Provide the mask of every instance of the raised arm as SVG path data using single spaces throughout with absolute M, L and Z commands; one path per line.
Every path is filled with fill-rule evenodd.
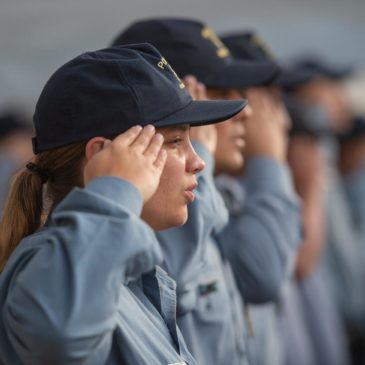
M 144 199 L 148 199 L 157 186 L 164 162 L 159 152 L 162 142 L 153 139 L 154 131 L 135 129 L 117 137 L 113 142 L 102 143 L 86 150 L 88 161 L 85 168 L 85 181 L 89 183 L 82 189 L 76 188 L 59 204 L 50 216 L 45 227 L 35 234 L 25 238 L 11 258 L 1 275 L 1 308 L 4 326 L 2 336 L 15 351 L 19 359 L 9 359 L 10 363 L 22 362 L 29 364 L 104 364 L 111 348 L 113 331 L 117 324 L 117 303 L 125 292 L 124 284 L 139 277 L 144 273 L 154 268 L 155 264 L 161 261 L 161 253 L 153 232 L 139 217 Z M 129 166 L 131 160 L 127 157 L 133 157 L 133 166 Z M 12 352 L 3 356 L 16 356 Z M 144 174 L 144 179 L 139 178 Z

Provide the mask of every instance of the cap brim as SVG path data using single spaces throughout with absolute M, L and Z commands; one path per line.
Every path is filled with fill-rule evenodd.
M 298 87 L 308 82 L 314 78 L 315 74 L 308 70 L 299 70 L 286 68 L 282 68 L 278 76 L 274 82 L 274 84 L 280 87 L 290 89 Z
M 342 81 L 342 80 L 347 78 L 353 74 L 353 68 L 349 67 L 344 67 L 342 68 L 327 68 L 327 69 L 323 71 L 323 74 L 328 77 L 338 81 Z
M 195 126 L 210 124 L 220 122 L 229 119 L 238 113 L 248 104 L 247 100 L 241 99 L 243 100 L 219 100 L 193 101 L 183 108 L 176 112 L 154 123 L 153 124 L 157 127 L 163 127 L 187 124 Z
M 303 59 L 293 63 L 293 67 L 298 70 L 302 70 L 311 72 L 315 76 L 323 76 L 335 80 L 340 81 L 348 77 L 353 73 L 354 69 L 353 67 L 345 67 L 335 66 L 324 61 L 320 59 L 312 58 L 307 59 Z
M 206 86 L 211 87 L 234 88 L 244 88 L 270 84 L 278 74 L 280 70 L 278 66 L 274 62 L 266 61 L 254 61 L 232 60 L 232 61 L 223 65 L 215 70 L 214 74 L 210 74 L 206 78 L 201 80 Z

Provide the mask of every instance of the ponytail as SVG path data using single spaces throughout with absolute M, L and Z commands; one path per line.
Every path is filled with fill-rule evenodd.
M 84 154 L 86 142 L 74 144 L 49 151 L 42 152 L 36 156 L 33 166 L 37 166 L 40 171 L 44 171 L 48 175 L 48 180 L 45 184 L 44 177 L 28 168 L 23 168 L 13 179 L 0 224 L 0 272 L 2 271 L 9 257 L 23 238 L 33 233 L 43 225 L 50 211 L 76 186 L 83 186 L 82 170 L 84 159 Z

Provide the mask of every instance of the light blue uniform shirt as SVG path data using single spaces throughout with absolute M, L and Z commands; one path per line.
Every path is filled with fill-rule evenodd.
M 364 166 L 351 174 L 344 176 L 343 181 L 343 185 L 347 199 L 348 199 L 349 208 L 352 220 L 360 237 L 360 243 L 361 251 L 365 254 L 365 166 Z
M 47 225 L 34 234 L 24 238 L 13 253 L 0 277 L 0 364 L 9 365 L 51 365 L 63 364 L 107 365 L 170 364 L 183 362 L 195 364 L 175 323 L 176 304 L 175 283 L 157 264 L 162 260 L 160 248 L 153 231 L 139 217 L 142 207 L 142 199 L 137 189 L 127 182 L 114 177 L 101 177 L 93 181 L 84 189 L 76 188 L 60 203 L 50 216 Z
M 355 256 L 351 263 L 351 268 L 345 267 L 343 275 L 348 277 L 349 271 L 354 275 L 346 282 L 351 289 L 352 299 L 352 307 L 347 312 L 347 319 L 365 334 L 365 292 L 364 288 L 365 278 L 365 165 L 356 171 L 344 177 L 343 184 L 349 207 L 350 213 L 356 234 L 359 239 L 351 245 L 355 246 L 352 251 L 352 256 Z M 343 296 L 344 304 L 348 303 Z
M 229 260 L 233 268 L 239 289 L 246 302 L 253 303 L 263 303 L 276 299 L 279 295 L 281 286 L 292 272 L 296 251 L 302 239 L 301 223 L 301 210 L 299 201 L 294 191 L 287 166 L 265 157 L 255 157 L 248 161 L 246 174 L 241 187 L 237 179 L 226 176 L 216 178 L 218 187 L 224 198 L 230 212 L 230 218 L 228 223 L 218 235 L 219 246 L 223 253 Z
M 344 365 L 348 364 L 348 356 L 344 334 L 341 322 L 328 280 L 328 275 L 323 260 L 317 266 L 313 272 L 300 282 L 292 281 L 290 291 L 284 291 L 283 300 L 281 311 L 281 333 L 283 337 L 285 360 L 285 364 L 290 365 L 305 365 L 309 364 L 314 365 Z
M 301 209 L 299 201 L 294 191 L 290 173 L 287 166 L 272 159 L 264 157 L 255 157 L 248 160 L 245 177 L 241 180 L 227 176 L 223 176 L 216 178 L 217 185 L 223 196 L 230 213 L 229 223 L 218 235 L 219 247 L 231 263 L 240 292 L 246 304 L 247 332 L 247 345 L 250 364 L 268 365 L 281 364 L 282 360 L 281 341 L 279 336 L 275 301 L 278 297 L 284 284 L 288 281 L 293 269 L 294 261 L 297 249 L 302 239 L 301 223 Z
M 216 244 L 214 236 L 226 224 L 228 216 L 224 203 L 214 184 L 213 177 L 213 159 L 201 145 L 195 143 L 194 148 L 206 162 L 206 167 L 198 177 L 199 186 L 196 192 L 196 199 L 189 207 L 189 219 L 185 226 L 171 229 L 157 233 L 164 255 L 166 271 L 177 281 L 178 305 L 178 323 L 190 350 L 200 365 L 240 365 L 247 364 L 247 355 L 245 350 L 244 333 L 243 305 L 236 285 L 230 265 L 222 256 Z
M 329 168 L 328 175 L 327 208 L 327 230 L 328 242 L 325 253 L 327 267 L 331 273 L 331 282 L 341 314 L 347 325 L 354 326 L 365 331 L 365 292 L 364 288 L 365 276 L 365 211 L 364 207 L 365 199 L 365 191 L 364 187 L 365 177 L 364 168 L 360 168 L 352 173 L 342 178 L 337 168 L 337 152 L 338 146 L 334 138 L 329 138 L 322 142 L 325 148 Z
M 359 171 L 348 176 L 342 181 L 336 169 L 332 168 L 329 175 L 329 188 L 327 192 L 327 228 L 328 244 L 325 251 L 326 255 L 327 265 L 331 273 L 330 279 L 332 283 L 337 302 L 342 315 L 347 322 L 357 326 L 362 326 L 365 332 L 365 236 L 365 171 Z
M 282 333 L 284 337 L 286 364 L 341 365 L 348 363 L 348 353 L 344 336 L 344 329 L 342 325 L 337 303 L 333 291 L 332 282 L 339 283 L 338 279 L 345 279 L 341 272 L 345 265 L 351 265 L 352 258 L 351 247 L 355 242 L 349 224 L 349 217 L 345 202 L 339 188 L 337 172 L 334 168 L 333 160 L 336 147 L 329 139 L 325 143 L 332 156 L 328 163 L 330 169 L 328 177 L 329 182 L 326 199 L 327 221 L 327 236 L 328 242 L 323 255 L 312 272 L 300 282 L 293 280 L 291 284 L 291 290 L 285 291 L 282 300 L 281 318 L 282 322 Z M 353 276 L 354 272 L 351 268 L 346 280 Z M 351 295 L 348 299 L 349 303 L 355 298 Z M 331 276 L 328 271 L 330 259 Z M 346 288 L 338 286 L 339 292 Z M 342 292 L 341 296 L 346 300 Z M 351 279 L 346 284 L 350 283 Z
M 352 173 L 347 175 L 343 179 L 343 183 L 346 194 L 349 204 L 351 215 L 355 226 L 363 239 L 362 242 L 363 246 L 361 247 L 364 248 L 365 246 L 365 165 Z

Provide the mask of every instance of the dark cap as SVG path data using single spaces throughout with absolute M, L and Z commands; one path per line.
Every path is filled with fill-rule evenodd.
M 34 153 L 89 139 L 96 136 L 111 136 L 119 134 L 136 125 L 152 124 L 157 127 L 161 127 L 185 124 L 200 125 L 212 123 L 228 119 L 244 108 L 247 104 L 247 100 L 225 101 L 194 101 L 177 75 L 168 63 L 152 45 L 145 43 L 108 48 L 80 55 L 59 68 L 47 82 L 38 100 L 34 116 L 34 123 L 36 135 L 33 140 Z
M 321 57 L 317 55 L 305 55 L 307 56 L 302 56 L 293 62 L 293 66 L 298 70 L 310 72 L 315 76 L 320 76 L 328 78 L 333 80 L 340 81 L 348 77 L 354 72 L 352 67 L 336 65 Z
M 290 131 L 290 136 L 299 135 L 303 135 L 310 136 L 316 139 L 320 139 L 331 135 L 331 121 L 329 116 L 325 109 L 321 105 L 314 103 L 309 103 L 297 97 L 293 94 L 285 93 L 283 99 L 290 117 L 292 124 Z
M 11 134 L 19 132 L 30 132 L 31 128 L 30 123 L 29 123 L 19 115 L 13 112 L 8 112 L 1 115 L 0 116 L 0 139 L 4 138 Z
M 256 86 L 268 83 L 277 75 L 278 69 L 276 65 L 270 62 L 259 62 L 243 61 L 234 59 L 227 48 L 213 31 L 207 25 L 195 20 L 176 18 L 155 18 L 136 22 L 120 33 L 113 43 L 115 45 L 145 41 L 154 45 L 162 52 L 179 74 L 183 76 L 190 74 L 195 76 L 208 87 L 237 88 Z
M 311 80 L 313 76 L 312 72 L 308 70 L 304 70 L 295 68 L 285 67 L 277 62 L 276 58 L 268 45 L 256 34 L 252 31 L 246 31 L 222 36 L 221 39 L 235 58 L 243 60 L 249 60 L 259 62 L 270 62 L 280 67 L 280 71 L 272 83 L 273 84 L 283 88 L 294 88 L 303 84 Z

